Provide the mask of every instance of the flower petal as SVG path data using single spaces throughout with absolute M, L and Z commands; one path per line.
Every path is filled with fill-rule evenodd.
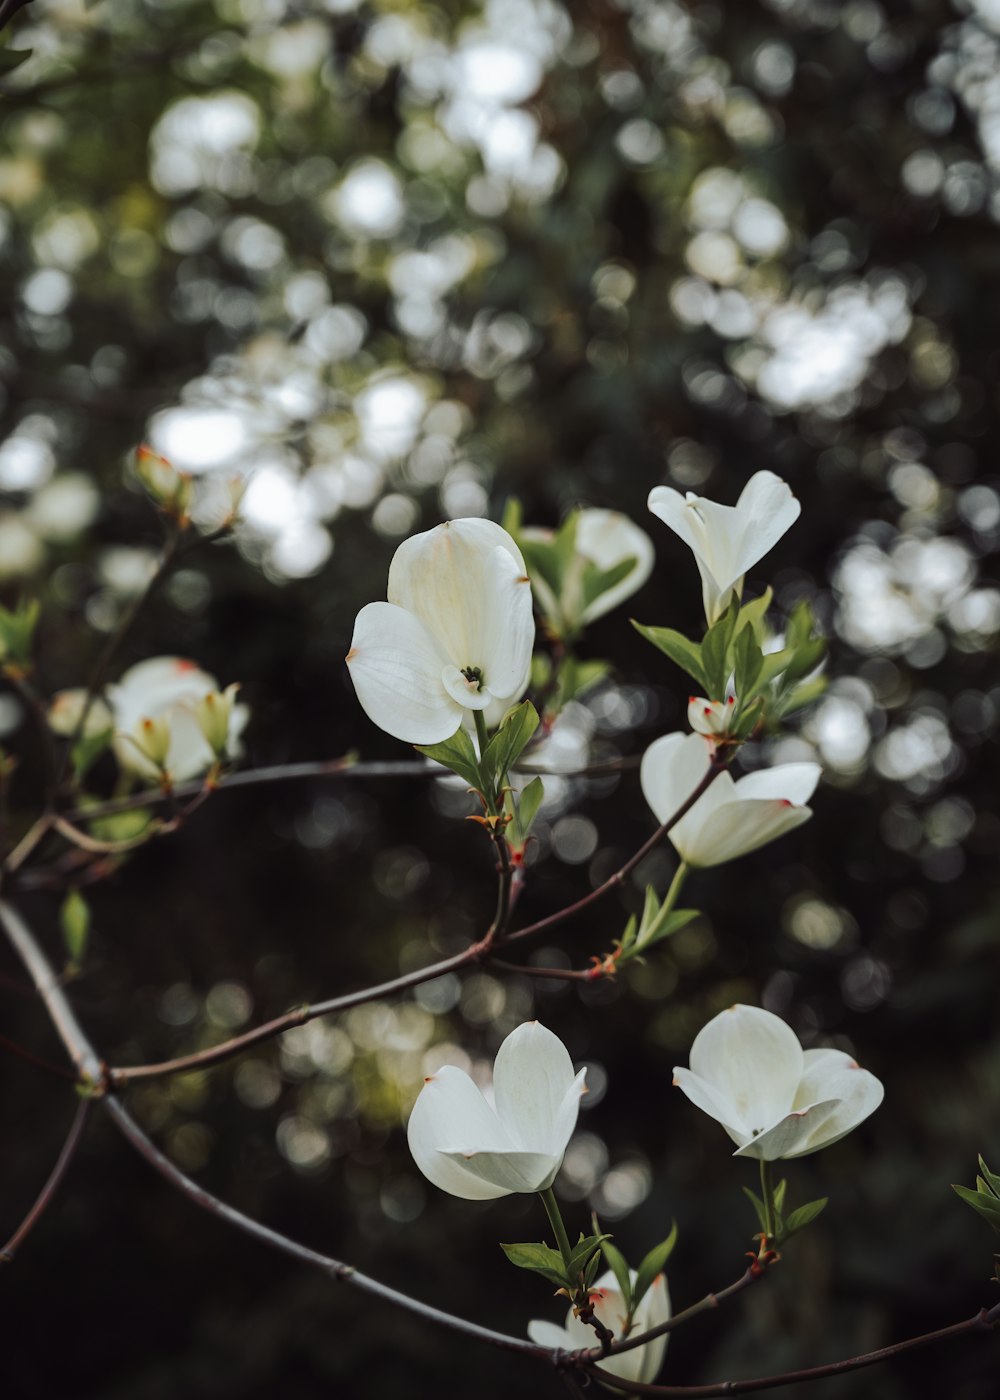
M 803 1145 L 819 1124 L 826 1121 L 829 1115 L 837 1106 L 837 1101 L 826 1101 L 789 1114 L 737 1150 L 734 1156 L 773 1161 L 803 1155 L 810 1150 Z
M 496 1189 L 490 1194 L 531 1193 L 547 1189 L 552 1183 L 561 1165 L 563 1155 L 521 1151 L 514 1149 L 500 1151 L 484 1149 L 472 1151 L 448 1151 L 441 1154 L 460 1169 L 489 1186 Z
M 694 1074 L 705 1080 L 734 1106 L 748 1132 L 770 1128 L 790 1112 L 802 1074 L 804 1062 L 803 1051 L 793 1030 L 780 1018 L 762 1009 L 743 1005 L 736 1005 L 715 1016 L 697 1035 L 690 1051 L 690 1065 Z
M 519 567 L 507 548 L 496 547 L 487 560 L 484 572 L 485 599 L 483 605 L 479 648 L 475 663 L 482 668 L 484 684 L 495 697 L 509 701 L 520 696 L 527 684 L 535 633 L 530 581 L 523 567 Z
M 426 1080 L 413 1108 L 407 1127 L 408 1143 L 416 1165 L 432 1183 L 450 1194 L 466 1199 L 493 1199 L 519 1189 L 488 1180 L 479 1171 L 468 1168 L 462 1158 L 462 1145 L 470 1151 L 477 1142 L 486 1150 L 506 1150 L 511 1145 L 496 1115 L 469 1076 L 455 1066 L 445 1066 Z
M 447 654 L 447 658 L 460 669 L 480 664 L 481 640 L 488 597 L 485 565 L 499 546 L 511 555 L 521 576 L 525 574 L 523 558 L 510 535 L 494 522 L 480 519 L 458 519 L 411 537 L 399 546 L 389 567 L 387 600 L 418 616 Z
M 433 637 L 419 620 L 401 607 L 378 602 L 365 605 L 358 614 L 347 662 L 360 704 L 372 721 L 390 735 L 409 743 L 434 744 L 450 737 L 457 730 L 464 710 L 447 692 L 441 679 L 446 660 Z
M 812 796 L 822 774 L 822 769 L 818 764 L 806 762 L 779 765 L 756 771 L 738 779 L 735 784 L 735 795 L 740 798 L 769 799 L 782 799 L 799 806 L 806 804 Z
M 497 1054 L 494 1070 L 494 1091 L 497 1115 L 511 1141 L 526 1151 L 547 1153 L 561 1158 L 575 1126 L 584 1079 L 583 1073 L 576 1075 L 568 1052 L 559 1038 L 536 1021 L 522 1024 L 507 1036 Z
M 568 1330 L 548 1321 L 533 1318 L 528 1324 L 527 1330 L 529 1338 L 538 1345 L 560 1350 L 575 1350 L 580 1344 L 576 1337 L 571 1335 Z
M 862 1068 L 846 1053 L 830 1048 L 805 1051 L 805 1070 L 795 1103 L 836 1100 L 825 1118 L 817 1114 L 811 1117 L 809 1131 L 796 1150 L 789 1155 L 799 1156 L 808 1154 L 839 1140 L 877 1109 L 884 1098 L 884 1087 L 877 1077 Z
M 809 807 L 791 805 L 786 799 L 776 800 L 731 800 L 721 804 L 701 823 L 696 843 L 685 857 L 690 864 L 702 867 L 715 866 L 755 850 L 808 821 L 813 814 Z M 722 780 L 716 779 L 715 787 Z
M 640 782 L 645 799 L 661 824 L 670 819 L 708 773 L 714 745 L 700 734 L 685 735 L 678 733 L 663 736 L 652 743 L 643 756 L 640 772 Z M 683 858 L 694 863 L 706 863 L 696 859 L 702 849 L 700 835 L 703 824 L 714 810 L 732 796 L 733 782 L 728 773 L 721 773 L 694 806 L 670 831 L 670 839 Z
M 580 511 L 577 519 L 576 550 L 605 572 L 631 556 L 637 561 L 631 571 L 617 584 L 594 600 L 584 609 L 581 620 L 585 625 L 608 613 L 641 588 L 651 574 L 655 558 L 655 549 L 649 536 L 627 516 L 620 512 L 600 509 L 585 509 Z
M 768 553 L 796 520 L 801 512 L 800 502 L 795 498 L 786 482 L 769 471 L 761 471 L 752 476 L 742 491 L 736 507 L 742 527 L 734 560 L 734 579 L 744 574 Z
M 673 1084 L 682 1090 L 692 1103 L 720 1123 L 733 1141 L 741 1146 L 751 1137 L 750 1130 L 745 1127 L 739 1110 L 727 1094 L 700 1076 L 683 1067 L 673 1067 Z
M 668 1320 L 672 1312 L 670 1294 L 666 1276 L 660 1273 L 654 1279 L 636 1312 L 630 1337 L 634 1337 Z M 639 1369 L 632 1378 L 643 1383 L 653 1382 L 660 1371 L 670 1334 L 664 1334 L 631 1354 L 639 1358 Z

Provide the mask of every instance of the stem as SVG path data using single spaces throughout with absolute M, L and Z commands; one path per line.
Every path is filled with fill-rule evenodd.
M 483 711 L 477 709 L 473 711 L 476 733 L 478 742 L 480 763 L 480 773 L 484 772 L 482 762 L 489 740 L 489 735 Z M 486 800 L 488 814 L 493 815 L 497 814 L 497 805 L 496 796 L 491 783 L 488 789 L 483 794 Z
M 668 1334 L 705 1312 L 714 1309 L 757 1281 L 766 1272 L 766 1268 L 754 1269 L 748 1268 L 740 1278 L 719 1292 L 707 1294 L 700 1300 L 655 1327 L 640 1333 L 632 1333 L 627 1338 L 614 1342 L 607 1353 L 596 1348 L 575 1354 L 580 1361 L 596 1361 L 608 1354 L 613 1355 L 633 1350 L 660 1336 Z
M 63 1179 L 74 1156 L 82 1135 L 92 1101 L 85 1098 L 79 1101 L 74 1119 L 57 1161 L 42 1190 L 28 1214 L 8 1242 L 0 1251 L 0 1263 L 12 1263 L 17 1251 L 53 1199 Z
M 550 1187 L 538 1192 L 545 1209 L 561 1255 L 568 1272 L 572 1251 L 564 1223 L 553 1191 Z
M 676 903 L 690 868 L 687 862 L 682 859 L 675 873 L 661 907 L 660 918 L 665 919 L 672 911 Z
M 629 860 L 600 886 L 572 904 L 555 913 L 522 928 L 509 935 L 505 942 L 513 942 L 546 930 L 562 922 L 588 907 L 613 889 L 619 887 L 631 873 L 695 804 L 715 779 L 726 767 L 726 761 L 716 756 L 712 760 L 708 771 L 689 796 L 666 822 L 662 824 Z
M 762 1242 L 762 1248 L 766 1250 L 776 1233 L 774 1210 L 772 1170 L 772 1163 L 762 1158 L 759 1163 L 760 1171 L 760 1181 L 765 1219 L 764 1224 L 765 1238 Z

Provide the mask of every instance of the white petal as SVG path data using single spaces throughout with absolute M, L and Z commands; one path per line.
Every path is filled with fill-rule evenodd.
M 518 1027 L 506 1037 L 497 1054 L 494 1070 L 494 1092 L 497 1114 L 512 1142 L 524 1150 L 548 1153 L 561 1158 L 575 1125 L 583 1083 L 583 1075 L 576 1076 L 568 1052 L 559 1038 L 537 1022 L 528 1022 Z
M 822 773 L 821 766 L 810 762 L 801 762 L 780 765 L 750 773 L 735 782 L 735 793 L 740 798 L 758 798 L 783 799 L 799 806 L 805 805 L 812 797 Z
M 839 1140 L 877 1109 L 885 1096 L 883 1085 L 874 1075 L 858 1066 L 854 1060 L 843 1052 L 832 1049 L 816 1049 L 805 1052 L 805 1068 L 796 1103 L 836 1098 L 836 1103 L 825 1117 L 814 1115 L 811 1119 L 809 1131 L 792 1156 L 806 1155 Z
M 661 824 L 671 818 L 707 774 L 714 745 L 702 735 L 671 734 L 654 741 L 643 756 L 640 772 L 640 782 L 644 796 Z M 721 773 L 712 783 L 691 809 L 669 832 L 670 840 L 683 858 L 693 864 L 712 863 L 702 859 L 704 851 L 701 835 L 703 827 L 715 809 L 731 799 L 734 785 L 729 773 Z
M 685 857 L 691 865 L 706 867 L 717 865 L 756 850 L 808 821 L 812 815 L 811 809 L 794 805 L 782 800 L 732 800 L 722 803 L 701 822 L 696 843 Z M 717 786 L 722 779 L 717 779 L 713 786 Z
M 535 635 L 530 581 L 523 568 L 519 568 L 507 549 L 497 547 L 486 561 L 484 579 L 486 592 L 477 654 L 473 663 L 482 669 L 483 683 L 495 697 L 509 701 L 519 697 L 526 687 Z
M 741 519 L 742 529 L 735 562 L 735 575 L 743 575 L 769 552 L 795 521 L 801 512 L 801 506 L 785 482 L 769 471 L 760 471 L 750 478 L 740 496 L 736 509 Z
M 434 744 L 450 737 L 457 730 L 464 710 L 447 692 L 442 681 L 442 671 L 447 662 L 430 633 L 416 617 L 395 605 L 377 602 L 366 605 L 358 614 L 347 662 L 360 704 L 374 724 L 395 737 L 409 743 Z
M 493 700 L 491 692 L 476 681 L 471 681 L 456 667 L 449 663 L 442 669 L 441 682 L 450 697 L 465 710 L 486 710 Z
M 682 1067 L 673 1067 L 673 1082 L 676 1087 L 680 1087 L 690 1101 L 721 1124 L 733 1141 L 742 1146 L 751 1136 L 750 1130 L 746 1128 L 735 1104 L 724 1092 L 690 1070 Z
M 662 1273 L 654 1279 L 637 1310 L 630 1337 L 634 1337 L 668 1320 L 672 1314 L 670 1293 L 666 1277 Z M 652 1383 L 660 1371 L 670 1334 L 665 1334 L 634 1352 L 640 1361 L 638 1372 L 633 1378 L 643 1383 Z
M 829 1115 L 837 1106 L 836 1101 L 829 1101 L 810 1106 L 787 1115 L 775 1124 L 738 1149 L 734 1156 L 774 1161 L 802 1155 L 809 1150 L 803 1144 L 815 1130 L 816 1125 L 826 1121 Z
M 803 1070 L 803 1052 L 794 1031 L 778 1017 L 760 1008 L 737 1005 L 718 1014 L 698 1033 L 690 1053 L 691 1070 L 718 1090 L 735 1108 L 748 1131 L 767 1129 L 786 1116 L 791 1109 Z
M 697 558 L 701 558 L 705 543 L 705 535 L 701 520 L 689 507 L 687 499 L 674 489 L 666 486 L 659 486 L 651 490 L 647 501 L 648 509 L 661 520 L 691 548 Z
M 605 572 L 631 556 L 636 560 L 635 566 L 617 585 L 602 594 L 584 609 L 581 621 L 589 623 L 609 612 L 641 588 L 651 574 L 655 557 L 654 545 L 648 535 L 626 515 L 615 511 L 596 509 L 586 509 L 579 512 L 576 536 L 576 547 L 579 553 Z
M 466 1199 L 490 1199 L 509 1194 L 512 1188 L 490 1182 L 448 1153 L 481 1144 L 482 1148 L 504 1149 L 511 1146 L 495 1114 L 467 1074 L 453 1066 L 444 1066 L 426 1081 L 416 1101 L 407 1126 L 408 1143 L 416 1165 L 431 1182 L 448 1193 Z
M 541 1346 L 567 1351 L 577 1349 L 579 1342 L 566 1329 L 547 1321 L 539 1319 L 534 1319 L 529 1322 L 527 1330 L 530 1340 Z
M 477 664 L 488 597 L 486 566 L 495 549 L 501 547 L 511 555 L 521 576 L 526 573 L 520 552 L 509 534 L 493 522 L 477 519 L 462 519 L 445 523 L 404 541 L 396 551 L 389 569 L 387 599 L 419 617 L 459 670 Z
M 561 1165 L 563 1155 L 554 1156 L 549 1154 L 520 1151 L 513 1149 L 503 1151 L 485 1150 L 478 1151 L 449 1151 L 443 1154 L 448 1160 L 473 1177 L 491 1187 L 498 1188 L 493 1194 L 532 1193 L 547 1189 L 552 1183 Z

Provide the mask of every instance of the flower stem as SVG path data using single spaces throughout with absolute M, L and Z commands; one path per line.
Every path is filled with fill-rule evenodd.
M 561 1255 L 568 1270 L 572 1253 L 566 1229 L 553 1191 L 551 1187 L 538 1192 L 544 1206 Z
M 763 1243 L 766 1249 L 769 1242 L 773 1242 L 776 1231 L 774 1213 L 773 1186 L 770 1161 L 760 1158 L 760 1181 L 765 1220 L 765 1232 L 766 1238 Z

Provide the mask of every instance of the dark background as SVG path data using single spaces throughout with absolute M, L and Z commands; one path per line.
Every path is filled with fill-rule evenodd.
M 703 919 L 617 982 L 579 993 L 488 971 L 347 1015 L 200 1076 L 150 1082 L 128 1104 L 175 1161 L 239 1208 L 424 1300 L 517 1333 L 531 1316 L 561 1317 L 542 1283 L 511 1271 L 496 1243 L 542 1233 L 536 1202 L 513 1197 L 480 1207 L 429 1189 L 412 1167 L 401 1127 L 434 1045 L 488 1062 L 510 1028 L 537 1013 L 592 1070 L 590 1101 L 558 1189 L 573 1229 L 596 1207 L 633 1259 L 680 1222 L 669 1282 L 678 1307 L 738 1277 L 754 1226 L 724 1133 L 669 1086 L 700 1025 L 735 999 L 765 1004 L 792 1021 L 806 1042 L 848 1046 L 887 1086 L 880 1112 L 838 1146 L 788 1168 L 793 1199 L 830 1194 L 830 1205 L 765 1285 L 673 1338 L 662 1379 L 690 1384 L 817 1363 L 957 1320 L 996 1300 L 989 1230 L 948 1188 L 1000 1156 L 996 856 L 1000 494 L 996 460 L 999 36 L 985 4 L 648 4 L 406 5 L 52 3 L 37 0 L 16 19 L 9 43 L 35 55 L 7 79 L 1 108 L 0 587 L 43 598 L 38 681 L 45 693 L 79 682 L 158 546 L 159 526 L 128 465 L 144 437 L 185 465 L 263 475 L 235 544 L 206 545 L 148 608 L 119 662 L 175 651 L 244 686 L 247 763 L 408 753 L 365 721 L 341 665 L 357 608 L 380 597 L 398 539 L 450 515 L 499 512 L 512 492 L 540 524 L 580 502 L 626 510 L 657 542 L 657 571 L 639 596 L 587 633 L 583 654 L 613 659 L 616 678 L 566 719 L 585 756 L 638 755 L 655 735 L 682 725 L 687 681 L 628 627 L 626 617 L 696 630 L 701 594 L 688 553 L 644 508 L 660 481 L 731 503 L 754 469 L 778 471 L 803 501 L 803 517 L 747 583 L 775 585 L 778 614 L 808 595 L 831 638 L 830 691 L 771 756 L 820 756 L 827 771 L 811 824 L 762 852 L 689 881 Z M 95 932 L 71 999 L 102 1054 L 121 1064 L 179 1054 L 297 1004 L 367 984 L 461 947 L 489 922 L 494 896 L 489 848 L 455 797 L 418 783 L 343 779 L 220 793 L 175 837 L 136 854 L 90 894 Z M 5 1393 L 15 1397 L 271 1397 L 548 1394 L 555 1380 L 325 1282 L 206 1217 L 168 1189 L 96 1113 L 62 1194 L 0 1281 Z M 635 771 L 553 784 L 519 918 L 541 917 L 598 883 L 652 830 Z M 59 1082 L 7 1057 L 0 1063 L 2 1234 L 14 1231 L 58 1153 L 74 1104 Z M 994 1395 L 996 1346 L 976 1337 L 822 1385 L 823 1396 Z M 639 884 L 565 927 L 539 960 L 604 953 L 642 893 Z M 37 802 L 38 748 L 15 701 L 3 699 L 3 745 L 19 755 L 12 820 L 26 826 Z M 41 1053 L 60 1055 L 39 1006 L 0 985 L 0 1030 Z M 23 903 L 51 955 L 60 958 L 56 897 Z M 337 190 L 367 158 L 383 162 L 353 200 Z M 665 888 L 673 858 L 662 853 L 641 874 Z

